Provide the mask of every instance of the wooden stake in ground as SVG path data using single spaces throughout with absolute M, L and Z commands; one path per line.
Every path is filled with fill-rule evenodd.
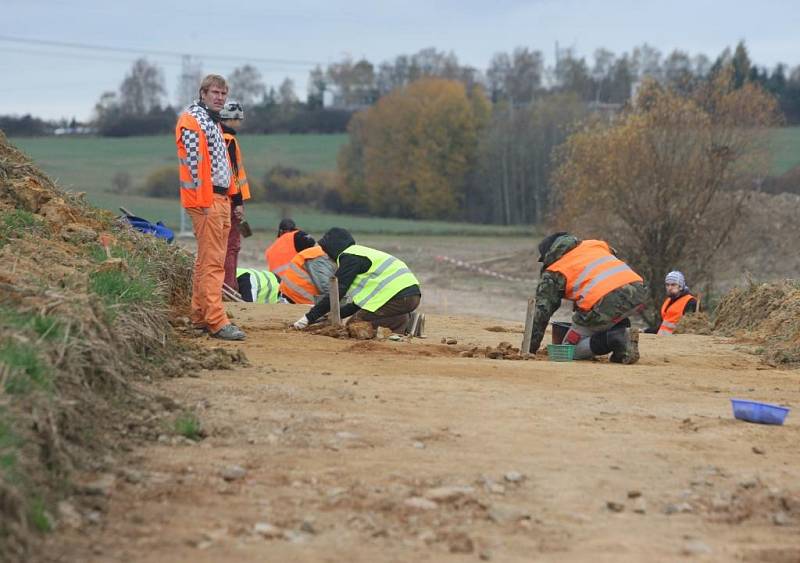
M 338 280 L 334 275 L 330 279 L 329 295 L 330 299 L 330 308 L 331 326 L 341 326 L 341 320 L 339 300 Z
M 531 296 L 528 300 L 523 337 L 520 351 L 523 356 L 530 354 L 530 348 L 532 332 L 532 325 L 535 312 L 535 298 Z

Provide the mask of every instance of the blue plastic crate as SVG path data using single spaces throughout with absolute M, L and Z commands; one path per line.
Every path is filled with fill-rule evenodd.
M 790 410 L 789 408 L 769 404 L 737 399 L 731 399 L 733 414 L 736 419 L 757 423 L 764 424 L 782 425 Z

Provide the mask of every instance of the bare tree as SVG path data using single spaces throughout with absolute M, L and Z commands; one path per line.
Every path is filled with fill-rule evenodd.
M 318 64 L 309 74 L 307 90 L 308 94 L 307 99 L 309 106 L 314 107 L 322 107 L 324 104 L 324 95 L 328 88 L 328 82 L 324 72 Z
M 159 67 L 142 58 L 135 61 L 130 72 L 120 85 L 120 105 L 123 112 L 134 114 L 145 114 L 151 110 L 160 108 L 166 92 L 163 75 Z
M 238 101 L 247 107 L 253 105 L 263 97 L 266 91 L 260 72 L 254 67 L 250 65 L 244 65 L 233 70 L 228 78 L 229 88 L 229 97 Z
M 661 80 L 662 76 L 661 60 L 662 56 L 661 52 L 657 49 L 645 43 L 645 44 L 634 48 L 632 55 L 632 64 L 638 78 L 650 77 L 656 80 Z
M 536 92 L 541 86 L 543 70 L 543 58 L 541 52 L 519 47 L 510 55 L 506 53 L 498 53 L 492 58 L 487 74 L 487 79 L 494 102 L 501 99 L 509 100 L 512 104 L 526 104 L 533 100 Z
M 279 100 L 281 105 L 286 106 L 291 106 L 299 101 L 295 92 L 295 86 L 293 81 L 287 77 L 281 84 L 278 91 Z
M 198 90 L 203 76 L 201 63 L 187 54 L 182 61 L 182 68 L 178 83 L 176 101 L 179 108 L 184 108 L 197 99 L 199 95 Z

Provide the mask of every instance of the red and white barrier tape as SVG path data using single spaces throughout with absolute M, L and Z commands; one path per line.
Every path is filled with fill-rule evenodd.
M 436 260 L 452 264 L 459 268 L 470 270 L 488 276 L 500 279 L 507 281 L 524 282 L 534 283 L 536 280 L 527 279 L 510 276 L 497 272 L 460 260 L 447 256 L 440 255 L 436 256 Z

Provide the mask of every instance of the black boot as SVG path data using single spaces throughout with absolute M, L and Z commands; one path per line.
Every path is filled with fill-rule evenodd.
M 609 331 L 604 331 L 593 334 L 590 338 L 590 346 L 592 353 L 596 356 L 605 356 L 613 351 L 608 342 Z
M 609 361 L 616 363 L 629 364 L 636 363 L 640 357 L 638 347 L 639 333 L 637 329 L 627 328 L 623 329 L 616 329 L 607 333 L 606 342 L 612 353 Z

